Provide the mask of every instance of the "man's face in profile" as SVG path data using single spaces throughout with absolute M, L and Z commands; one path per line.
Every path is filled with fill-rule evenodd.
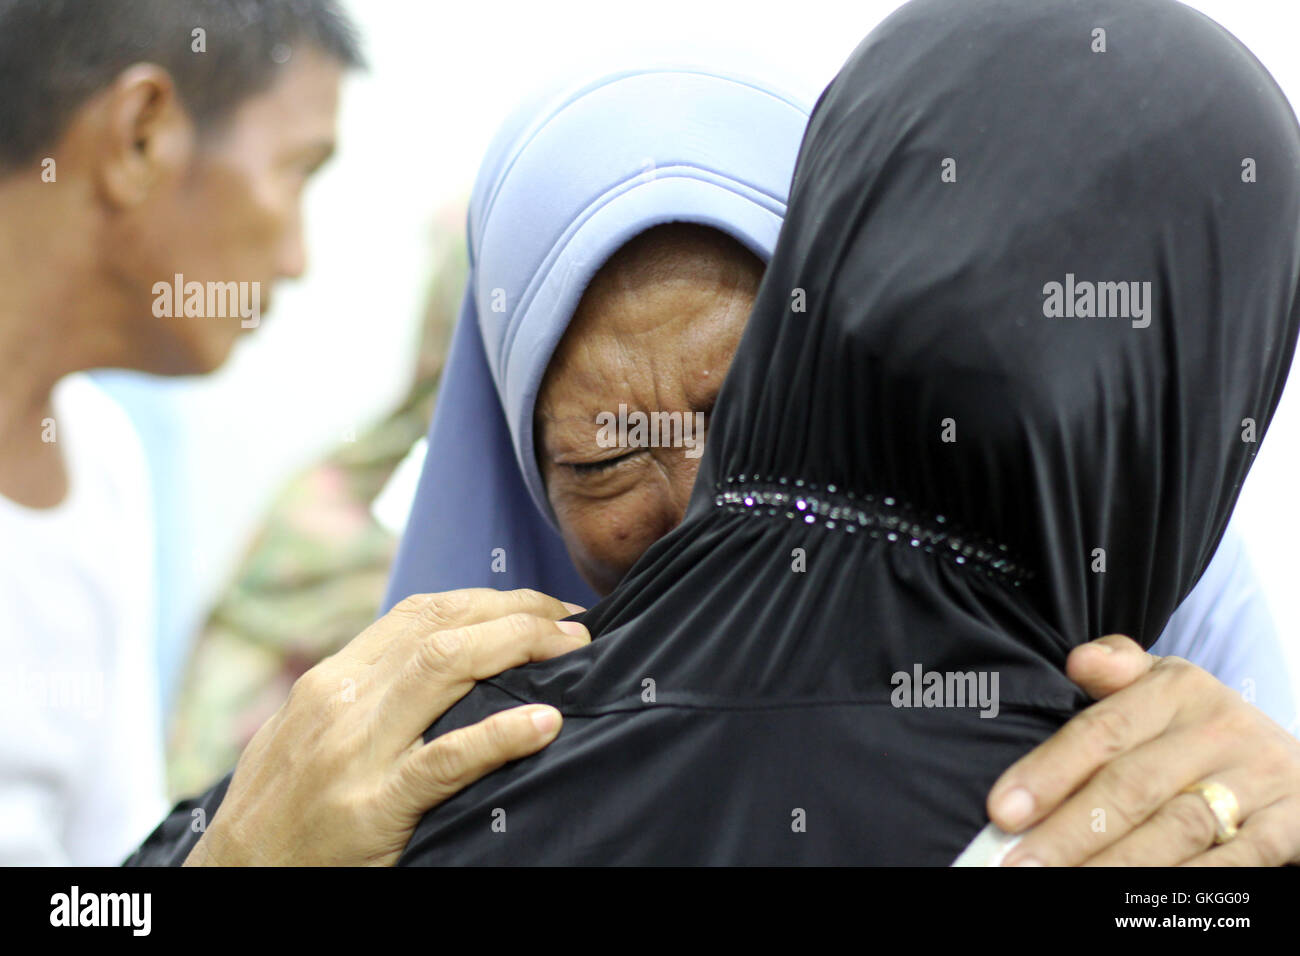
M 131 279 L 133 304 L 140 292 L 154 297 L 154 283 L 174 284 L 176 273 L 187 283 L 257 283 L 261 312 L 269 308 L 272 288 L 278 278 L 301 276 L 306 266 L 301 207 L 304 184 L 334 151 L 339 92 L 344 66 L 306 45 L 295 50 L 270 87 L 238 104 L 226 119 L 194 136 L 190 162 L 178 166 L 139 206 L 126 212 L 113 234 L 120 252 L 108 252 Z M 136 344 L 146 352 L 138 366 L 169 375 L 212 372 L 226 360 L 240 332 L 256 326 L 232 309 L 221 315 L 187 316 L 179 299 L 168 316 L 156 317 L 147 301 L 142 312 L 133 307 L 131 316 L 153 324 Z

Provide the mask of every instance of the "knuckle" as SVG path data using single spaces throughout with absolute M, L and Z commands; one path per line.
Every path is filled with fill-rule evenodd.
M 1190 693 L 1208 690 L 1211 684 L 1218 683 L 1211 675 L 1187 659 L 1176 656 L 1166 656 L 1152 668 L 1159 671 L 1164 678 L 1183 691 Z
M 455 733 L 443 736 L 433 743 L 429 752 L 427 764 L 429 773 L 437 784 L 451 788 L 455 787 L 463 777 L 472 757 L 472 743 L 465 734 Z
M 460 628 L 435 631 L 421 642 L 419 660 L 422 666 L 432 673 L 442 676 L 460 676 L 467 670 L 470 636 L 468 629 Z
M 482 744 L 480 750 L 481 757 L 485 761 L 491 761 L 502 760 L 513 749 L 514 741 L 511 731 L 511 723 L 505 715 L 498 714 L 482 722 L 480 727 Z
M 290 707 L 299 708 L 305 705 L 314 706 L 325 696 L 323 692 L 324 677 L 320 672 L 319 666 L 308 670 L 299 676 L 292 685 L 288 697 Z
M 469 610 L 470 598 L 462 591 L 450 591 L 429 596 L 418 616 L 420 622 L 432 628 L 444 628 L 453 627 L 463 620 Z
M 1079 734 L 1090 743 L 1091 748 L 1104 758 L 1109 759 L 1125 751 L 1134 729 L 1133 720 L 1124 710 L 1116 707 L 1102 707 L 1096 705 L 1082 712 L 1076 719 Z
M 1243 701 L 1223 708 L 1215 721 L 1220 738 L 1229 745 L 1240 745 L 1254 742 L 1259 736 L 1259 729 L 1256 718 Z
M 417 616 L 428 600 L 435 595 L 421 594 L 415 594 L 407 597 L 398 602 L 389 613 L 412 617 Z
M 512 637 L 521 639 L 531 637 L 540 633 L 543 619 L 535 615 L 524 613 L 515 613 L 500 619 L 502 625 Z
M 1172 674 L 1184 674 L 1197 668 L 1187 659 L 1176 655 L 1168 655 L 1161 658 L 1154 666 L 1162 670 L 1170 672 Z
M 1173 800 L 1165 806 L 1162 813 L 1177 832 L 1189 842 L 1201 848 L 1212 846 L 1217 832 L 1216 822 L 1211 812 L 1202 799 L 1192 794 L 1186 799 Z
M 473 598 L 469 592 L 461 590 L 435 593 L 413 595 L 404 599 L 395 606 L 392 612 L 409 618 L 419 627 L 433 630 L 455 626 L 462 621 L 472 606 Z
M 511 591 L 511 599 L 517 607 L 534 607 L 545 606 L 551 600 L 545 595 L 534 589 L 524 588 Z
M 1126 770 L 1113 764 L 1108 764 L 1097 773 L 1098 784 L 1107 796 L 1113 808 L 1128 825 L 1135 828 L 1148 818 L 1161 805 L 1162 797 L 1151 775 Z

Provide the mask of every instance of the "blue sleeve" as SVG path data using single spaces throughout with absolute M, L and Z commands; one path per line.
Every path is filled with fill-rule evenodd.
M 1200 581 L 1176 611 L 1150 652 L 1155 654 L 1180 656 L 1215 675 L 1220 681 L 1242 694 L 1277 722 L 1296 734 L 1295 703 L 1285 654 L 1264 595 L 1248 557 L 1242 537 L 1234 522 L 1230 522 L 1218 549 Z

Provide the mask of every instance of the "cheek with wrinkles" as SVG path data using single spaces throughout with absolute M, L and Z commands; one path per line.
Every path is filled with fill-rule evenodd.
M 560 521 L 568 525 L 574 538 L 588 558 L 610 570 L 624 572 L 672 523 L 672 516 L 658 498 L 636 500 L 636 496 L 625 496 L 632 499 L 601 503 L 591 502 L 573 507 Z

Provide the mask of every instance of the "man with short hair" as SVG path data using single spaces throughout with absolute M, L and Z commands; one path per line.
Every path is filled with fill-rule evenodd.
M 306 266 L 301 221 L 301 189 L 333 151 L 340 82 L 345 70 L 363 64 L 355 33 L 334 0 L 0 0 L 0 724 L 0 864 L 116 864 L 146 835 L 163 808 L 159 712 L 152 677 L 152 536 L 146 473 L 138 441 L 124 415 L 79 372 L 106 366 L 169 375 L 203 374 L 221 367 L 239 337 L 256 328 L 276 280 L 300 275 Z

